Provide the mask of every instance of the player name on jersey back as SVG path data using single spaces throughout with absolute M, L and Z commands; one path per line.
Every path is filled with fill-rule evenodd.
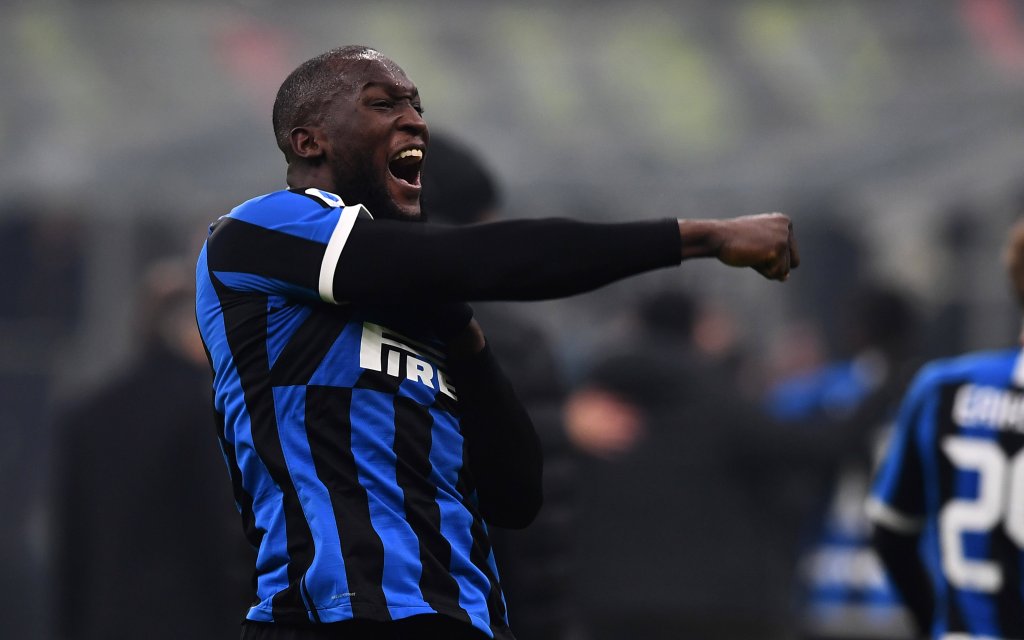
M 957 389 L 952 411 L 952 419 L 961 428 L 977 428 L 1024 433 L 1024 392 L 985 385 L 967 384 Z

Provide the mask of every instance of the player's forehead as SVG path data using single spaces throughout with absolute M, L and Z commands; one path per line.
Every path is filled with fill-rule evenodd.
M 383 90 L 391 93 L 403 95 L 413 95 L 418 94 L 417 88 L 402 69 L 392 60 L 373 50 L 345 62 L 344 72 L 349 81 L 350 86 L 359 94 L 375 90 Z

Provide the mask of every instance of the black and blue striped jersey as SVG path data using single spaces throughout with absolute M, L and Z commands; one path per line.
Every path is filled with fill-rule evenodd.
M 336 195 L 310 189 L 275 192 L 246 202 L 213 224 L 197 265 L 197 319 L 214 371 L 214 406 L 220 429 L 219 436 L 248 540 L 258 549 L 256 568 L 257 603 L 246 614 L 249 620 L 300 623 L 336 622 L 354 618 L 389 620 L 437 612 L 469 623 L 494 638 L 510 637 L 504 603 L 484 523 L 464 461 L 466 447 L 460 427 L 458 392 L 448 373 L 444 345 L 409 305 L 352 303 L 335 300 L 333 284 L 338 277 L 360 278 L 360 273 L 336 274 L 338 262 L 356 220 L 371 218 L 362 206 L 346 206 Z
M 974 354 L 932 363 L 919 373 L 903 402 L 893 437 L 876 475 L 867 512 L 878 527 L 916 538 L 934 591 L 934 617 L 930 636 L 947 640 L 977 638 L 1024 639 L 1024 446 L 1024 359 L 1017 349 Z

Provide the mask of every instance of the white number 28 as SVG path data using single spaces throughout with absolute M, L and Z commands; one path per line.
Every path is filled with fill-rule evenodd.
M 978 476 L 977 496 L 972 499 L 955 499 L 946 504 L 939 513 L 939 522 L 943 569 L 950 583 L 957 588 L 990 593 L 1002 589 L 1003 571 L 996 561 L 964 557 L 963 533 L 987 533 L 1002 522 L 1006 535 L 1020 548 L 1024 548 L 1024 448 L 1009 459 L 994 441 L 950 435 L 942 441 L 942 448 L 948 458 L 958 469 L 977 472 Z

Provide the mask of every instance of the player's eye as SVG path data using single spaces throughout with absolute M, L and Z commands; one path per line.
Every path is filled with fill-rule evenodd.
M 423 115 L 425 112 L 424 108 L 418 103 L 413 103 L 412 106 L 416 112 L 420 115 Z
M 376 100 L 371 103 L 371 107 L 378 109 L 389 109 L 393 107 L 393 103 L 389 100 L 380 99 L 382 100 Z

